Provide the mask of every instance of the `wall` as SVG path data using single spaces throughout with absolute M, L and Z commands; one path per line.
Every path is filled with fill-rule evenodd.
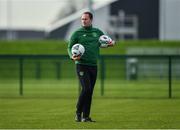
M 160 36 L 160 40 L 180 40 L 180 7 L 179 9 L 180 5 L 180 0 L 160 0 L 160 27 L 159 32 Z
M 113 3 L 111 6 L 111 15 L 118 15 L 119 11 L 120 10 L 124 10 L 126 15 L 137 15 L 138 17 L 138 23 L 139 25 L 138 30 L 139 34 L 138 35 L 140 39 L 158 39 L 159 37 L 159 0 L 118 0 L 118 1 Z

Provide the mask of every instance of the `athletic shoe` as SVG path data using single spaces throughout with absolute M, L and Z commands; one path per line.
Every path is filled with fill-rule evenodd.
M 82 120 L 80 121 L 85 122 L 96 122 L 94 121 L 89 117 L 85 117 L 87 118 L 82 118 Z
M 81 122 L 81 114 L 76 114 L 75 119 L 76 122 Z

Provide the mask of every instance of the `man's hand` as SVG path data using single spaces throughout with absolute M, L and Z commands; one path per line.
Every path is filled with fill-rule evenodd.
M 115 45 L 115 41 L 112 40 L 112 41 L 108 43 L 108 47 L 111 47 Z
M 80 60 L 81 56 L 80 55 L 78 56 L 72 56 L 72 60 L 77 61 L 75 60 Z

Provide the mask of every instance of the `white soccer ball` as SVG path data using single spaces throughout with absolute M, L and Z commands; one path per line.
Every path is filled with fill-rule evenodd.
M 84 54 L 85 50 L 84 46 L 78 43 L 76 45 L 75 43 L 72 47 L 71 52 L 73 56 L 82 56 Z
M 112 40 L 109 36 L 105 35 L 101 35 L 99 38 L 99 42 L 101 43 L 101 47 L 107 47 L 109 43 L 113 42 L 112 41 Z

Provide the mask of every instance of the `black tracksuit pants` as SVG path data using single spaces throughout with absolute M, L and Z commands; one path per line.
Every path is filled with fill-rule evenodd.
M 88 117 L 89 117 L 90 113 L 92 97 L 93 93 L 93 91 L 95 84 L 97 76 L 97 66 L 93 66 L 83 65 L 77 64 L 76 68 L 78 77 L 82 88 L 79 97 L 76 108 L 77 108 L 77 109 L 76 113 L 79 114 L 83 114 L 83 118 Z

